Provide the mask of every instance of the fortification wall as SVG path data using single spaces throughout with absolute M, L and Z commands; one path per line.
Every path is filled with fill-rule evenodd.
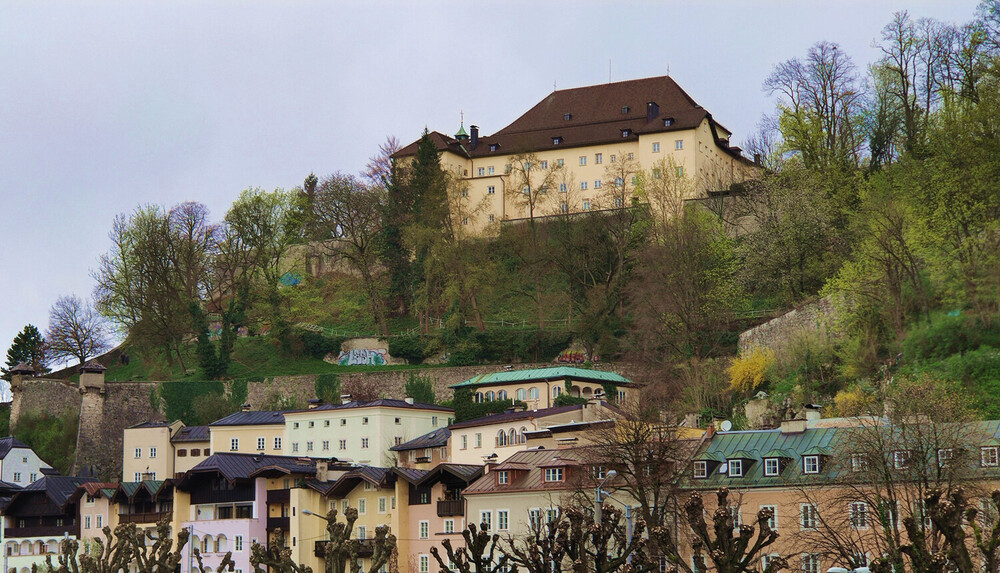
M 74 470 L 88 469 L 103 479 L 117 479 L 121 474 L 123 432 L 126 427 L 149 420 L 161 420 L 163 415 L 150 405 L 150 394 L 158 384 L 151 382 L 106 384 L 103 393 L 90 388 L 82 397 Z
M 742 353 L 755 346 L 766 348 L 776 352 L 780 350 L 799 333 L 806 332 L 829 332 L 833 323 L 833 306 L 830 298 L 823 298 L 793 310 L 740 334 L 738 342 L 739 352 Z
M 11 385 L 12 399 L 10 424 L 12 428 L 16 427 L 18 420 L 25 415 L 46 413 L 51 416 L 79 415 L 81 403 L 81 395 L 76 385 L 59 380 L 54 380 L 35 378 L 28 378 Z

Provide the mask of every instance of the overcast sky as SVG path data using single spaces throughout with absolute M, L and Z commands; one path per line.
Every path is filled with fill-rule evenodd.
M 405 144 L 417 138 L 424 127 L 452 134 L 458 129 L 461 112 L 486 135 L 499 130 L 553 90 L 605 82 L 614 81 L 669 74 L 741 142 L 774 106 L 760 86 L 774 64 L 802 54 L 819 39 L 838 42 L 861 68 L 878 57 L 872 44 L 894 11 L 906 9 L 914 16 L 964 23 L 974 15 L 975 0 L 927 2 L 880 1 L 616 2 L 467 1 L 463 2 L 217 2 L 200 0 L 187 2 L 0 2 L 0 349 L 0 360 L 16 333 L 28 322 L 46 330 L 49 306 L 63 293 L 90 297 L 96 260 L 109 246 L 107 235 L 115 215 L 149 203 L 169 206 L 188 200 L 204 202 L 218 220 L 242 188 L 292 188 L 309 173 L 358 172 L 388 134 Z

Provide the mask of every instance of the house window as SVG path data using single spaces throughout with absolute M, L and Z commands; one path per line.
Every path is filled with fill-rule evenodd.
M 324 440 L 323 442 L 322 440 L 322 450 L 325 451 L 329 451 L 330 447 L 330 443 L 328 440 Z
M 419 555 L 418 560 L 419 565 L 419 569 L 418 573 L 429 573 L 429 555 Z
M 313 442 L 311 441 L 307 441 L 306 444 L 306 451 L 313 451 Z
M 463 217 L 461 223 L 464 225 L 468 225 L 468 219 L 467 217 Z
M 552 398 L 556 398 L 561 395 L 561 390 L 562 390 L 560 386 L 554 386 L 552 390 Z
M 385 497 L 379 497 L 378 500 L 378 512 L 380 513 L 384 513 L 386 512 L 387 502 L 387 498 Z
M 552 140 L 552 144 L 555 145 L 559 145 L 561 142 L 562 144 L 562 137 L 553 137 Z
M 622 137 L 625 138 L 629 137 L 630 133 L 630 129 L 622 129 L 621 132 Z
M 493 166 L 488 166 L 487 169 L 487 173 L 488 175 L 492 175 L 495 173 L 494 168 Z M 491 149 L 494 150 L 496 149 Z
M 602 164 L 603 160 L 603 158 L 602 153 L 596 153 L 595 156 L 595 164 Z
M 679 178 L 684 176 L 684 168 L 681 166 L 679 166 L 675 168 L 675 176 Z
M 492 529 L 491 524 L 492 526 L 491 519 L 492 515 L 491 511 L 480 511 L 480 524 L 484 524 L 484 528 Z
M 314 421 L 308 421 L 308 426 L 309 428 L 313 428 L 314 426 Z
M 617 396 L 616 394 L 617 402 L 618 404 L 622 404 L 625 401 L 626 393 L 624 390 L 617 390 Z
M 142 481 L 141 480 L 141 473 L 139 472 L 135 472 L 134 475 L 134 480 L 132 481 L 138 482 Z M 14 476 L 14 481 L 18 481 L 20 480 L 19 475 L 20 474 L 15 473 Z
M 480 433 L 476 433 L 475 436 L 475 447 L 478 448 L 482 447 L 482 434 Z
M 237 438 L 232 438 L 231 440 L 230 447 L 230 451 L 238 451 L 239 447 L 239 439 Z
M 509 530 L 509 510 L 497 510 L 497 530 Z
M 299 444 L 297 443 L 292 443 L 292 452 L 298 452 L 299 450 Z
M 629 106 L 623 106 L 621 109 L 621 113 L 624 115 L 628 113 L 629 111 Z
M 994 467 L 998 466 L 998 461 L 1000 461 L 1000 457 L 998 457 L 998 452 L 999 448 L 995 446 L 981 447 L 981 465 L 985 467 Z
M 695 461 L 694 466 L 693 477 L 700 479 L 707 478 L 708 474 L 708 470 L 707 468 L 708 464 L 707 461 Z
M 293 429 L 299 429 L 299 422 L 294 422 L 293 425 Z
M 542 169 L 547 169 L 548 167 L 548 161 L 546 160 L 541 160 L 539 163 L 539 167 Z
M 561 202 L 559 208 L 561 213 L 567 213 L 568 211 L 568 204 L 565 202 Z
M 780 472 L 779 466 L 780 466 L 778 458 L 766 458 L 764 461 L 764 476 L 778 476 Z
M 819 461 L 819 456 L 814 455 L 812 456 L 807 456 L 803 457 L 803 469 L 804 473 L 809 474 L 815 474 L 819 473 L 820 464 Z
M 660 143 L 658 142 L 653 142 L 652 145 L 652 152 L 657 154 L 660 150 Z
M 587 190 L 588 186 L 588 185 L 587 181 L 582 181 L 580 184 L 580 189 L 583 190 Z
M 261 451 L 265 450 L 266 444 L 266 439 L 263 437 L 258 437 L 257 440 L 257 450 Z
M 559 192 L 561 193 L 565 193 L 567 190 L 567 185 L 564 183 L 560 183 L 559 188 Z
M 653 179 L 660 179 L 661 175 L 661 172 L 659 168 L 653 168 L 652 171 L 652 175 Z
M 363 417 L 362 419 L 362 423 L 363 425 L 367 425 L 369 421 L 369 418 L 367 417 Z
M 366 526 L 361 525 L 363 526 L 357 526 L 357 539 L 362 540 L 367 539 L 367 530 Z
M 401 445 L 403 442 L 403 438 L 399 436 L 395 436 L 394 439 L 394 445 L 397 446 Z
M 610 158 L 610 163 L 615 163 L 616 161 L 616 155 L 612 154 L 611 153 L 609 160 Z
M 525 389 L 521 388 L 520 388 L 515 391 L 515 398 L 516 400 L 520 400 L 522 401 L 526 399 L 526 393 Z
M 341 514 L 347 513 L 346 512 L 349 507 L 349 501 L 347 500 L 342 500 L 341 505 Z
M 508 471 L 497 471 L 497 484 L 503 485 L 508 483 Z
M 91 527 L 91 516 L 87 515 L 84 519 L 84 528 L 86 529 L 90 529 Z
M 186 457 L 187 455 L 187 450 L 185 449 L 178 449 L 176 453 L 177 457 Z
M 369 446 L 369 438 L 366 437 L 361 439 L 361 445 L 362 449 L 367 449 Z
M 489 149 L 492 153 L 493 152 L 497 151 L 498 145 L 496 144 L 491 144 L 489 145 Z
M 594 183 L 593 187 L 596 189 L 598 189 L 602 187 L 602 181 L 600 180 L 595 180 Z
M 849 506 L 849 523 L 853 529 L 868 529 L 868 504 L 865 502 L 852 502 Z
M 454 533 L 454 519 L 445 519 L 444 522 L 444 533 Z
M 347 446 L 347 440 L 345 439 L 340 439 L 339 442 L 339 450 L 346 450 Z
M 579 165 L 582 166 L 586 166 L 587 164 L 587 157 L 585 156 L 580 156 L 579 159 Z
M 528 195 L 530 191 L 530 187 L 526 185 L 522 188 L 522 194 L 524 195 Z
M 590 210 L 590 204 L 589 200 L 584 200 L 582 203 L 582 210 L 587 211 L 585 210 Z
M 800 505 L 800 528 L 806 530 L 811 530 L 816 528 L 817 522 L 817 507 L 813 504 L 805 503 Z
M 135 459 L 139 459 L 141 458 L 142 448 L 135 448 L 134 453 L 134 457 Z
M 776 506 L 772 505 L 761 505 L 760 508 L 762 510 L 770 510 L 770 516 L 767 521 L 768 526 L 773 530 L 777 532 L 777 517 Z
M 634 158 L 634 154 L 632 153 L 628 153 L 627 155 L 627 159 L 630 161 L 632 161 Z
M 731 477 L 742 477 L 743 473 L 743 460 L 739 459 L 728 460 L 728 475 Z
M 802 573 L 819 573 L 819 556 L 816 554 L 803 554 L 801 557 L 801 569 Z
M 155 447 L 150 447 L 149 450 L 149 457 L 152 458 L 156 458 L 157 452 L 157 448 Z
M 96 517 L 96 528 L 100 529 L 101 528 L 103 527 L 103 516 L 99 514 Z
M 431 419 L 432 427 L 437 427 L 438 423 L 438 417 L 433 415 Z
M 675 140 L 675 150 L 682 150 L 683 148 L 683 140 Z
M 557 482 L 562 481 L 563 477 L 563 468 L 546 468 L 544 474 L 546 482 Z
M 907 450 L 897 450 L 893 452 L 893 461 L 895 469 L 904 469 L 909 467 L 909 460 L 910 452 Z
M 460 439 L 460 449 L 464 450 L 467 449 L 468 445 L 468 436 L 466 435 L 462 435 Z
M 564 160 L 562 159 L 557 159 L 556 162 L 557 167 L 561 168 L 562 167 L 564 166 Z
M 951 448 L 942 448 L 937 451 L 938 464 L 940 468 L 947 467 L 953 459 L 954 455 L 954 450 Z
M 868 462 L 866 454 L 856 453 L 851 454 L 851 459 L 850 463 L 852 472 L 857 472 L 866 471 L 868 468 Z
M 419 521 L 419 539 L 429 539 L 429 521 Z
M 357 505 L 358 513 L 362 515 L 366 513 L 366 498 L 361 498 L 357 500 Z M 370 486 L 370 485 L 367 481 L 365 486 Z M 368 487 L 365 489 L 369 489 Z

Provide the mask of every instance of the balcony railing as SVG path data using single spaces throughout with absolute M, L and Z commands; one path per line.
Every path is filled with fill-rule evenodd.
M 290 489 L 278 489 L 276 490 L 268 490 L 266 493 L 266 503 L 290 503 Z
M 280 528 L 286 533 L 290 531 L 290 521 L 288 517 L 268 517 L 266 523 L 266 530 L 271 531 Z
M 437 503 L 437 515 L 440 517 L 459 516 L 464 515 L 464 499 L 458 499 L 456 500 L 439 500 Z
M 165 518 L 168 514 L 168 512 L 148 512 L 144 513 L 120 514 L 118 516 L 120 523 L 155 523 Z
M 53 536 L 57 536 L 61 537 L 65 534 L 72 536 L 79 536 L 79 525 L 60 526 L 52 525 L 36 525 L 27 527 L 12 527 L 4 528 L 4 539 L 11 538 Z
M 359 545 L 358 548 L 358 557 L 369 557 L 373 555 L 374 551 L 374 539 L 366 539 L 362 540 L 356 540 Z M 326 545 L 329 542 L 326 540 L 319 540 L 315 542 L 314 549 L 314 555 L 318 558 L 324 558 Z

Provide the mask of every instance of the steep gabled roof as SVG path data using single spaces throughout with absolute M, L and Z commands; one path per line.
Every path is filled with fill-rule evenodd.
M 266 469 L 280 468 L 292 474 L 315 475 L 315 465 L 313 461 L 295 457 L 257 454 L 223 453 L 215 453 L 186 472 L 178 485 L 187 485 L 192 475 L 206 473 L 216 473 L 231 481 L 238 479 L 251 479 L 259 470 Z
M 235 413 L 210 423 L 209 426 L 231 426 L 254 425 L 275 425 L 284 424 L 284 411 L 249 411 Z
M 0 439 L 0 459 L 5 459 L 10 450 L 17 448 L 29 448 L 29 446 L 13 437 L 4 437 Z
M 503 371 L 475 376 L 453 385 L 448 388 L 476 387 L 534 381 L 571 380 L 576 380 L 599 383 L 610 383 L 618 385 L 634 384 L 631 381 L 613 372 L 564 366 L 532 369 Z
M 97 482 L 92 478 L 85 478 L 70 476 L 44 476 L 24 488 L 13 495 L 10 502 L 4 510 L 9 511 L 17 505 L 21 499 L 27 496 L 43 494 L 58 508 L 63 509 L 80 485 L 89 482 Z
M 452 432 L 447 428 L 439 428 L 413 439 L 396 446 L 389 447 L 390 451 L 405 451 L 446 446 Z
M 192 442 L 205 442 L 209 441 L 209 426 L 183 426 L 170 438 L 171 443 Z
M 396 474 L 390 468 L 386 468 L 371 466 L 361 466 L 342 475 L 325 494 L 328 496 L 333 496 L 342 497 L 346 495 L 362 482 L 367 482 L 380 488 L 388 485 L 394 482 Z
M 583 405 L 577 404 L 575 405 L 559 406 L 536 410 L 509 411 L 455 423 L 449 426 L 451 430 L 464 428 L 512 422 L 540 418 L 583 409 Z
M 463 491 L 463 495 L 487 494 L 512 492 L 566 490 L 572 489 L 577 485 L 570 475 L 563 475 L 563 482 L 545 482 L 544 477 L 544 467 L 574 467 L 580 465 L 580 459 L 584 456 L 583 449 L 560 449 L 525 450 L 514 453 L 503 463 L 511 465 L 516 472 L 511 475 L 507 484 L 499 485 L 496 481 L 493 470 L 479 478 Z

